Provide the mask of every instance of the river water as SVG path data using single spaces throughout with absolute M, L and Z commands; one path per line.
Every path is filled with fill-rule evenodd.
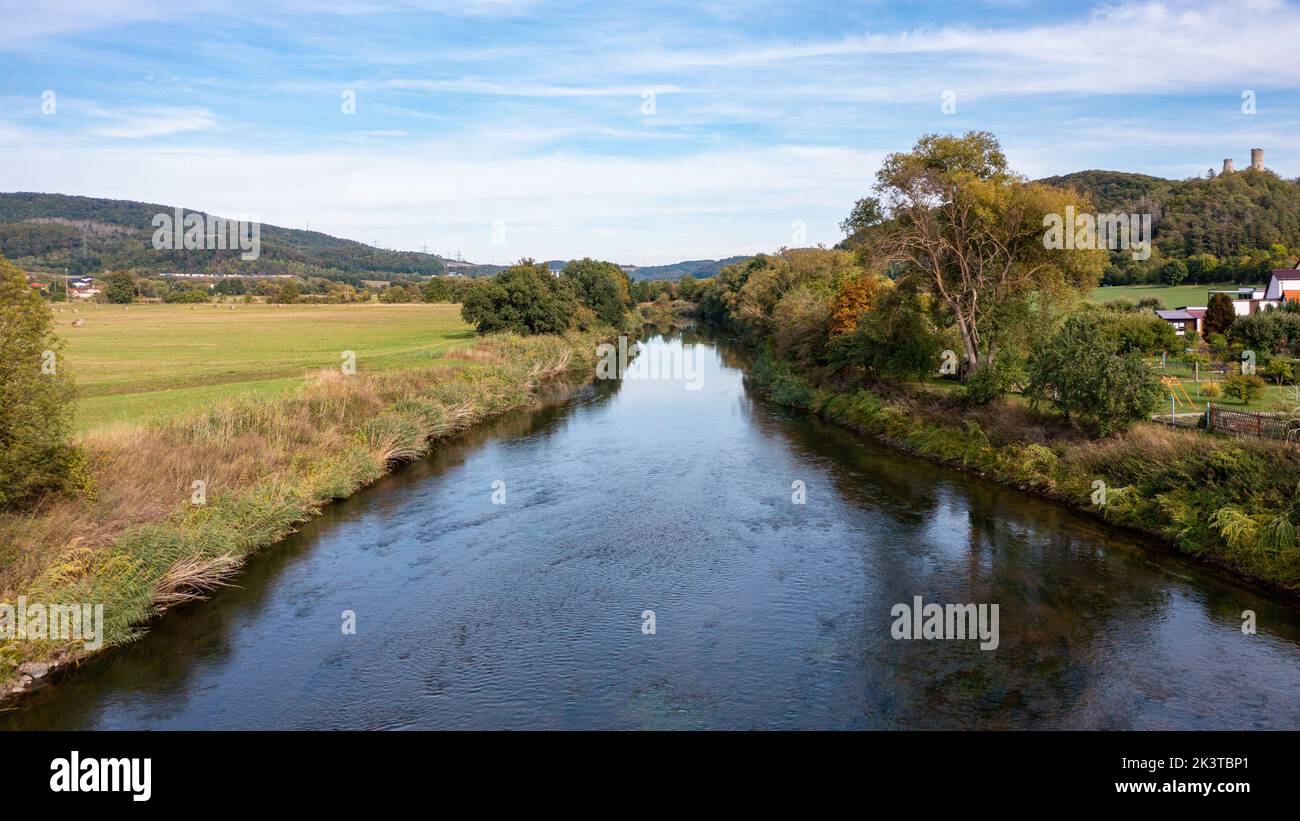
M 695 391 L 682 379 L 602 381 L 539 409 L 512 414 L 456 440 L 326 511 L 291 539 L 255 558 L 233 588 L 171 613 L 137 643 L 103 654 L 0 718 L 0 728 L 1300 728 L 1300 608 L 1063 507 L 904 455 L 757 400 L 745 386 L 737 352 L 692 337 L 657 334 L 645 340 L 646 351 L 703 363 Z M 892 609 L 917 597 L 926 603 L 998 604 L 998 647 L 985 651 L 978 640 L 895 639 Z M 1242 634 L 1242 611 L 1255 611 L 1259 633 Z M 344 610 L 355 613 L 355 635 L 343 632 Z M 804 487 L 805 503 L 794 503 L 796 481 Z

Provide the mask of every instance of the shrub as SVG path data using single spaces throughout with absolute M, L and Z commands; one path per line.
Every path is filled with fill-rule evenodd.
M 208 301 L 208 293 L 206 289 L 198 288 L 186 288 L 184 289 L 173 290 L 164 294 L 162 301 L 166 303 L 181 303 L 185 304 L 194 303 L 203 303 Z
M 1252 315 L 1238 318 L 1231 329 L 1231 336 L 1247 348 L 1260 352 L 1267 352 L 1277 350 L 1287 345 L 1293 345 L 1300 340 L 1300 315 L 1274 310 L 1268 310 Z
M 393 284 L 380 293 L 380 301 L 384 303 L 393 304 L 409 303 L 413 301 L 412 295 L 405 286 Z
M 1199 390 L 1199 396 L 1206 398 L 1216 398 L 1222 395 L 1222 391 L 1218 383 L 1214 382 L 1201 383 Z
M 830 298 L 826 293 L 800 288 L 783 296 L 773 311 L 774 328 L 773 334 L 777 355 L 783 358 L 791 358 L 802 366 L 814 365 L 820 355 L 827 332 L 827 325 L 831 310 Z
M 969 404 L 982 405 L 1002 397 L 1016 389 L 1026 380 L 1023 365 L 1005 352 L 991 364 L 985 363 L 971 375 L 966 385 L 965 398 Z
M 77 454 L 71 442 L 72 387 L 57 356 L 60 346 L 53 332 L 53 319 L 49 306 L 28 286 L 25 274 L 0 256 L 0 508 L 24 507 L 45 492 L 68 488 L 76 468 Z
M 829 326 L 829 333 L 833 335 L 849 333 L 855 330 L 860 317 L 874 308 L 881 290 L 890 281 L 868 275 L 863 275 L 850 278 L 841 283 L 833 301 Z
M 423 300 L 428 303 L 453 302 L 452 288 L 446 279 L 439 277 L 434 277 L 427 282 L 423 288 Z
M 1103 327 L 1105 334 L 1113 340 L 1116 352 L 1122 354 L 1130 352 L 1150 354 L 1179 349 L 1183 347 L 1172 326 L 1167 322 L 1153 315 L 1141 313 L 1119 314 L 1107 313 L 1105 317 Z
M 944 347 L 940 335 L 931 324 L 916 295 L 899 288 L 888 288 L 882 294 L 876 309 L 860 317 L 856 332 L 833 336 L 828 346 L 831 365 L 837 368 L 859 366 L 875 377 L 900 379 L 919 378 L 938 371 L 938 356 Z
M 1281 359 L 1276 358 L 1269 361 L 1265 366 L 1263 370 L 1263 376 L 1274 381 L 1276 384 L 1281 385 L 1288 381 L 1291 381 L 1294 377 L 1292 365 Z
M 1030 357 L 1027 393 L 1033 403 L 1048 402 L 1066 415 L 1079 418 L 1089 423 L 1103 435 L 1128 428 L 1134 422 L 1146 418 L 1154 411 L 1162 395 L 1162 388 L 1156 377 L 1136 352 L 1119 353 L 1119 340 L 1107 333 L 1106 319 L 1093 314 L 1083 313 L 1068 318 L 1057 332 Z
M 1248 404 L 1262 395 L 1267 385 L 1260 376 L 1253 374 L 1231 374 L 1224 381 L 1223 390 L 1225 395 L 1239 399 L 1244 404 Z
M 291 279 L 284 283 L 279 289 L 274 298 L 275 302 L 283 304 L 290 304 L 296 302 L 301 295 L 301 290 L 296 281 Z

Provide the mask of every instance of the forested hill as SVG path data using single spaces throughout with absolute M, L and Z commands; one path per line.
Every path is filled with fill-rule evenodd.
M 734 256 L 717 260 L 693 260 L 665 265 L 635 267 L 637 266 L 625 266 L 624 271 L 634 280 L 675 280 L 688 275 L 700 279 L 711 277 L 724 267 L 751 258 L 747 256 Z
M 259 259 L 242 260 L 239 251 L 157 250 L 152 247 L 153 219 L 157 213 L 174 214 L 174 206 L 121 200 L 52 194 L 18 192 L 0 194 L 0 253 L 27 271 L 62 271 L 66 268 L 75 274 L 128 269 L 144 276 L 169 272 L 220 274 L 290 274 L 343 280 L 388 279 L 395 275 L 435 275 L 445 273 L 444 261 L 435 254 L 391 251 L 318 232 L 261 224 Z M 183 213 L 205 213 L 186 208 Z M 239 215 L 219 215 L 234 219 Z
M 1201 254 L 1212 254 L 1221 259 L 1248 254 L 1279 244 L 1293 251 L 1300 248 L 1300 181 L 1284 179 L 1269 171 L 1247 170 L 1227 174 L 1176 181 L 1140 174 L 1098 170 L 1088 170 L 1040 180 L 1054 186 L 1070 186 L 1092 197 L 1094 211 L 1109 213 L 1152 213 L 1156 243 L 1165 257 L 1188 258 Z

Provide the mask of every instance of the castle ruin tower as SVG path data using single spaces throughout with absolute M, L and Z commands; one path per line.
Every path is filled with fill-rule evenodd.
M 1226 158 L 1223 162 L 1222 174 L 1228 174 L 1234 172 L 1234 162 L 1231 158 Z
M 1255 170 L 1264 170 L 1263 148 L 1253 148 L 1251 151 L 1251 168 Z

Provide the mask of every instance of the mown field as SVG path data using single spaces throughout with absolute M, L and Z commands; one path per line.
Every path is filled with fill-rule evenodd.
M 1090 302 L 1099 304 L 1118 299 L 1126 299 L 1135 303 L 1143 299 L 1152 298 L 1160 299 L 1167 309 L 1191 306 L 1207 306 L 1209 290 L 1230 290 L 1242 286 L 1232 283 L 1223 284 L 1200 284 L 1169 286 L 1163 285 L 1140 285 L 1099 287 L 1091 291 L 1087 298 Z
M 301 385 L 305 374 L 323 368 L 338 368 L 344 351 L 355 351 L 358 371 L 387 369 L 426 363 L 435 352 L 471 344 L 475 333 L 461 320 L 457 304 L 273 305 L 275 304 L 211 304 L 193 306 L 156 304 L 55 306 L 57 331 L 66 344 L 66 366 L 71 370 L 78 388 L 77 428 L 82 431 L 186 413 L 235 394 L 282 396 Z M 76 318 L 85 321 L 81 327 L 72 327 Z

